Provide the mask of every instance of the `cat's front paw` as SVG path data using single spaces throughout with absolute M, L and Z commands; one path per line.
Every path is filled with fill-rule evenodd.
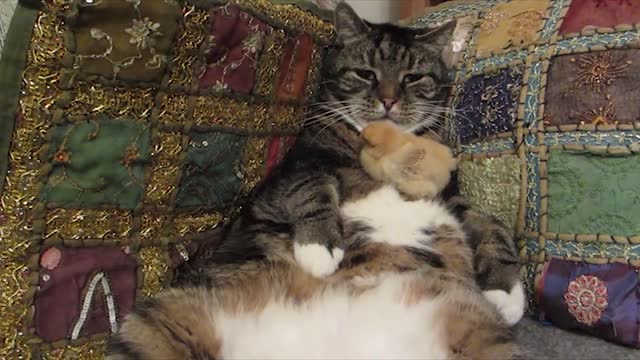
M 338 267 L 344 256 L 344 250 L 337 248 L 335 248 L 330 252 L 326 246 L 319 244 L 306 244 L 294 243 L 294 258 L 297 264 L 305 271 L 315 277 L 323 278 L 332 274 L 338 269 Z
M 526 304 L 524 290 L 522 285 L 519 281 L 509 292 L 502 290 L 487 290 L 483 292 L 484 296 L 492 303 L 496 306 L 506 323 L 511 326 L 516 324 L 521 319 L 524 314 Z

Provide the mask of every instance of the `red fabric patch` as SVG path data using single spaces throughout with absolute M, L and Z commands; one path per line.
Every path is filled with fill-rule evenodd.
M 206 66 L 200 78 L 200 88 L 214 88 L 219 91 L 230 90 L 249 94 L 254 84 L 257 60 L 265 41 L 265 36 L 273 31 L 271 27 L 247 13 L 241 11 L 237 6 L 229 5 L 212 9 L 211 14 L 213 22 L 209 40 L 210 46 L 207 52 Z
M 266 162 L 265 177 L 268 176 L 275 166 L 280 163 L 288 151 L 293 145 L 296 139 L 294 136 L 286 136 L 284 137 L 274 137 L 271 141 L 268 148 Z
M 304 88 L 306 83 L 308 71 L 311 65 L 314 44 L 311 38 L 308 34 L 304 33 L 288 41 L 284 49 L 283 56 L 279 69 L 277 95 L 278 99 L 283 100 L 300 100 L 304 95 Z
M 562 34 L 580 32 L 583 28 L 588 26 L 603 27 L 614 27 L 620 24 L 634 24 L 640 22 L 640 1 L 634 0 L 573 0 L 571 5 L 558 33 Z
M 98 333 L 109 332 L 111 328 L 107 302 L 101 281 L 97 281 L 84 323 L 80 321 L 82 308 L 88 293 L 91 281 L 100 272 L 106 276 L 114 300 L 118 327 L 134 304 L 136 289 L 136 260 L 125 253 L 120 247 L 71 248 L 57 247 L 61 254 L 58 265 L 51 271 L 41 267 L 39 279 L 39 289 L 35 298 L 35 332 L 46 341 L 51 342 L 70 338 L 77 323 L 81 323 L 79 334 L 79 338 Z

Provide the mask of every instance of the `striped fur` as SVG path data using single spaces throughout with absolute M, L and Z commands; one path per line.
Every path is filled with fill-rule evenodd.
M 428 132 L 439 130 L 448 87 L 447 70 L 441 57 L 454 26 L 446 26 L 436 31 L 409 30 L 386 24 L 376 25 L 362 22 L 346 4 L 336 9 L 338 44 L 327 57 L 319 100 L 315 109 L 286 159 L 257 190 L 255 199 L 225 231 L 224 240 L 218 248 L 203 250 L 176 271 L 175 284 L 184 288 L 167 291 L 157 299 L 140 304 L 111 343 L 111 359 L 211 359 L 220 357 L 224 343 L 220 341 L 223 329 L 217 328 L 215 319 L 203 317 L 212 308 L 235 312 L 238 305 L 253 311 L 282 295 L 294 303 L 311 300 L 328 289 L 340 289 L 355 300 L 377 283 L 359 283 L 354 272 L 370 278 L 377 274 L 413 275 L 404 295 L 419 302 L 445 294 L 452 305 L 440 312 L 446 317 L 447 351 L 450 358 L 514 358 L 517 354 L 508 326 L 520 317 L 523 304 L 496 303 L 496 291 L 509 294 L 520 288 L 517 252 L 511 234 L 494 218 L 483 215 L 472 209 L 460 198 L 455 176 L 440 195 L 440 199 L 461 224 L 464 234 L 455 229 L 446 236 L 428 229 L 426 237 L 448 241 L 434 241 L 435 248 L 371 243 L 372 224 L 344 219 L 340 210 L 346 205 L 365 200 L 386 185 L 369 177 L 360 164 L 359 157 L 362 143 L 358 130 L 371 121 L 388 118 L 407 131 Z M 336 261 L 337 271 L 324 273 L 322 278 L 311 276 L 296 255 L 296 247 L 320 244 L 330 257 L 339 248 L 345 254 Z

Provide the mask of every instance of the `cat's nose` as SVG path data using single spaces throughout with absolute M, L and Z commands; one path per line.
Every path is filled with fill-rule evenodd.
M 397 99 L 393 98 L 380 98 L 380 100 L 382 103 L 384 107 L 387 112 L 390 111 L 393 106 L 397 103 Z

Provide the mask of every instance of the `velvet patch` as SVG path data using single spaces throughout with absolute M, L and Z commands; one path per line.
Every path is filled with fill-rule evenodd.
M 495 216 L 511 229 L 515 229 L 515 224 L 518 212 L 518 207 L 520 196 L 521 168 L 522 161 L 517 156 L 507 155 L 499 157 L 470 161 L 461 161 L 459 165 L 459 185 L 462 196 L 475 208 L 488 215 Z
M 211 31 L 206 45 L 206 64 L 200 79 L 200 88 L 211 88 L 217 91 L 231 90 L 243 93 L 249 93 L 253 87 L 255 79 L 256 64 L 267 37 L 273 29 L 252 15 L 242 11 L 237 6 L 228 5 L 211 10 L 211 16 L 213 20 Z
M 552 258 L 546 266 L 536 287 L 536 293 L 542 317 L 565 329 L 583 330 L 597 336 L 630 346 L 640 346 L 640 289 L 638 269 L 626 264 L 617 263 L 603 264 L 591 264 Z
M 40 260 L 41 267 L 38 280 L 38 289 L 35 299 L 35 328 L 38 335 L 47 341 L 56 341 L 64 339 L 75 339 L 99 333 L 114 332 L 122 322 L 125 316 L 133 306 L 136 290 L 136 261 L 120 248 L 114 247 L 76 248 L 52 247 L 43 250 Z
M 628 49 L 567 55 L 554 58 L 550 67 L 548 75 L 548 86 L 546 92 L 546 107 L 545 122 L 552 125 L 575 124 L 597 124 L 608 125 L 633 122 L 640 119 L 640 108 L 637 104 L 637 100 L 640 96 L 640 89 L 637 85 L 640 81 L 640 50 L 636 49 Z
M 216 132 L 193 132 L 191 138 L 183 170 L 182 180 L 179 187 L 176 201 L 178 207 L 199 207 L 222 208 L 230 205 L 239 193 L 243 183 L 242 156 L 246 142 L 246 137 L 235 134 Z
M 503 69 L 491 74 L 474 76 L 465 82 L 463 90 L 463 95 L 457 108 L 459 115 L 456 120 L 460 140 L 465 143 L 478 138 L 510 131 L 515 128 L 518 101 L 522 83 L 523 65 L 507 69 Z
M 640 2 L 633 0 L 573 0 L 560 28 L 560 34 L 575 33 L 579 32 L 588 26 L 595 27 L 603 27 L 612 28 L 620 24 L 633 24 L 640 23 Z
M 549 201 L 548 214 L 548 230 L 557 233 L 582 234 L 604 234 L 629 237 L 640 234 L 640 193 L 636 190 L 640 176 L 640 155 L 612 157 L 586 153 L 572 153 L 561 151 L 551 151 L 547 164 Z
M 159 82 L 169 61 L 169 54 L 181 14 L 181 10 L 177 1 L 121 0 L 111 0 L 107 1 L 82 1 L 74 2 L 74 16 L 68 21 L 74 36 L 74 67 L 79 67 L 81 75 L 97 75 L 112 79 L 133 80 L 151 82 Z
M 511 47 L 524 47 L 536 41 L 539 37 L 538 33 L 542 26 L 546 11 L 549 6 L 549 0 L 518 0 L 497 5 L 484 13 L 480 22 L 480 31 L 477 37 L 477 52 L 479 56 L 484 57 L 489 55 L 494 52 L 498 52 Z
M 79 122 L 53 127 L 50 132 L 49 161 L 51 165 L 51 170 L 41 195 L 44 200 L 56 207 L 94 207 L 108 205 L 126 209 L 133 209 L 140 201 L 144 188 L 144 166 L 149 160 L 150 129 L 141 123 L 122 120 L 99 120 L 101 121 Z

